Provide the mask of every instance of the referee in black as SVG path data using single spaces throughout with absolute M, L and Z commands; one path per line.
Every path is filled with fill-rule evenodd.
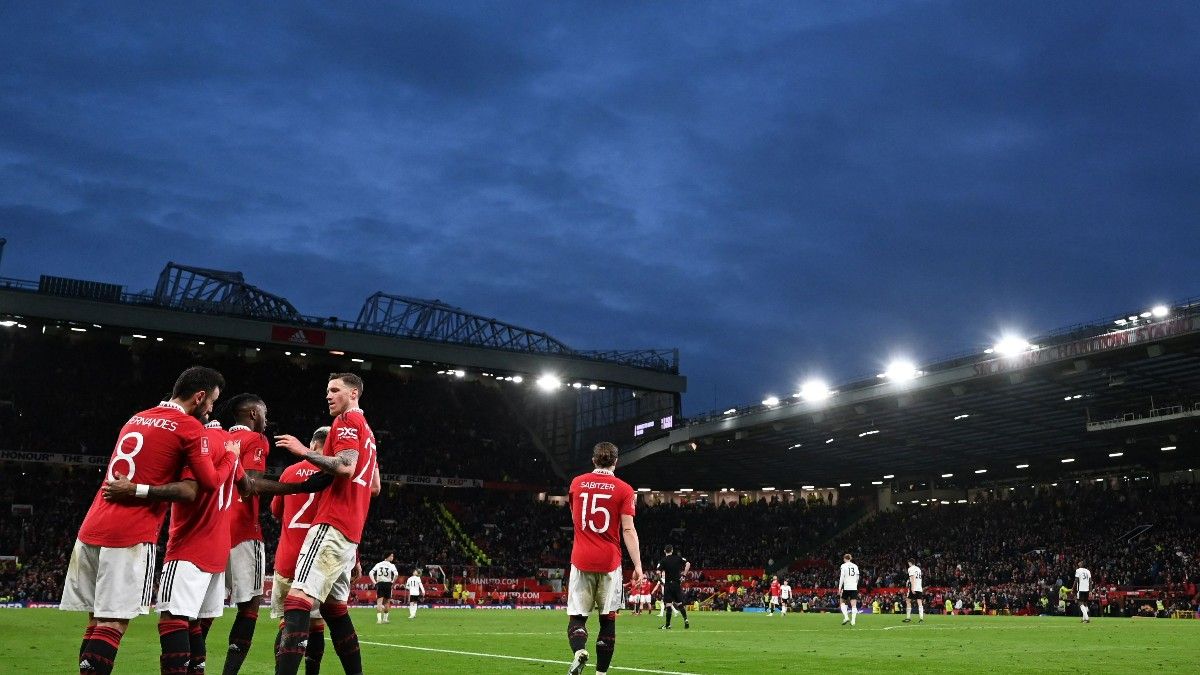
M 683 616 L 685 629 L 691 628 L 687 618 L 686 603 L 682 581 L 690 570 L 691 564 L 683 557 L 675 553 L 672 544 L 664 547 L 664 558 L 658 563 L 657 568 L 662 574 L 661 581 L 663 585 L 663 601 L 665 609 L 665 623 L 660 629 L 670 629 L 673 611 L 677 611 Z

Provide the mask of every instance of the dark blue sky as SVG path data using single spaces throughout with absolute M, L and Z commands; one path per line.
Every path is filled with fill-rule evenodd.
M 839 380 L 877 371 L 892 352 L 923 360 L 987 344 L 1002 326 L 1035 332 L 1200 293 L 1200 84 L 1200 6 L 1195 3 L 984 3 L 433 3 L 409 7 L 355 3 L 236 3 L 207 12 L 148 3 L 4 3 L 0 17 L 0 235 L 9 238 L 0 275 L 30 279 L 45 272 L 150 288 L 166 261 L 243 271 L 251 282 L 287 297 L 305 313 L 353 317 L 365 297 L 376 290 L 433 298 L 544 331 L 580 348 L 679 346 L 691 387 L 684 406 L 690 412 L 789 392 L 808 374 Z

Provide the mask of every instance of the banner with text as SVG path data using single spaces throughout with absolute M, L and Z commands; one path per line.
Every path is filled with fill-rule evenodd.
M 477 479 L 399 474 L 382 474 L 381 481 L 402 484 L 421 485 L 439 487 L 461 488 L 484 487 L 484 481 Z

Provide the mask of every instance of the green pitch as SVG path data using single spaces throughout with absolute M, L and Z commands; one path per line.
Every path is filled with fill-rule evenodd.
M 902 624 L 898 615 L 860 616 L 857 627 L 842 627 L 840 614 L 773 616 L 761 614 L 689 613 L 693 628 L 684 631 L 679 620 L 670 632 L 658 630 L 660 618 L 621 612 L 613 673 L 917 672 L 926 673 L 1000 672 L 1015 673 L 1076 672 L 1099 673 L 1190 671 L 1195 665 L 1194 648 L 1200 638 L 1200 621 L 1099 619 L 1086 626 L 1070 618 L 929 617 L 924 625 Z M 569 658 L 565 613 L 552 611 L 480 611 L 422 610 L 412 622 L 403 608 L 393 612 L 391 625 L 376 625 L 373 611 L 354 610 L 366 673 L 565 673 Z M 81 615 L 48 609 L 4 610 L 0 611 L 0 673 L 73 672 L 81 632 Z M 157 673 L 159 641 L 154 617 L 141 617 L 133 622 L 118 654 L 117 673 Z M 244 674 L 273 673 L 271 648 L 276 625 L 263 612 Z M 219 674 L 233 612 L 227 611 L 210 633 L 208 673 Z M 331 647 L 327 647 L 322 672 L 333 675 L 343 672 Z M 594 618 L 589 624 L 591 651 L 597 626 Z

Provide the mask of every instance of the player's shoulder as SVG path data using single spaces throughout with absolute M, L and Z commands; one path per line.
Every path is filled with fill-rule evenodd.
M 360 408 L 351 408 L 338 416 L 336 421 L 340 421 L 343 426 L 352 426 L 358 428 L 367 428 L 368 426 L 364 411 Z

